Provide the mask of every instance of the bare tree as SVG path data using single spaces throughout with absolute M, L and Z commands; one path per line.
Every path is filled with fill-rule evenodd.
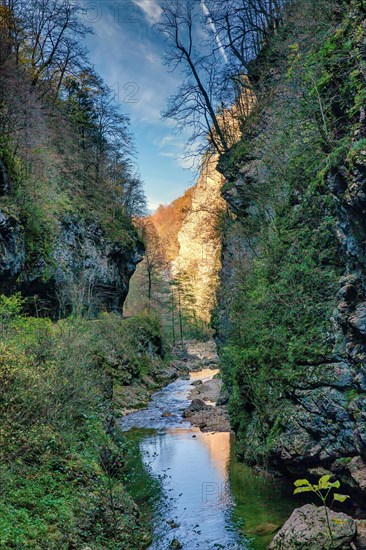
M 211 8 L 210 17 L 213 22 L 214 36 L 214 47 L 220 45 L 234 61 L 239 62 L 240 74 L 248 73 L 251 61 L 258 56 L 269 35 L 276 33 L 282 21 L 284 6 L 287 0 L 227 0 L 223 2 L 219 0 L 212 0 L 210 4 Z
M 208 137 L 210 144 L 219 152 L 228 151 L 229 147 L 217 114 L 219 106 L 215 92 L 217 88 L 217 57 L 210 52 L 208 56 L 201 53 L 199 43 L 195 44 L 197 40 L 197 34 L 194 27 L 194 21 L 198 18 L 200 22 L 203 18 L 196 0 L 190 0 L 183 2 L 176 0 L 172 1 L 168 0 L 162 7 L 162 20 L 158 25 L 158 29 L 164 34 L 169 46 L 165 59 L 166 64 L 174 71 L 180 68 L 184 76 L 184 81 L 176 94 L 170 98 L 168 107 L 164 113 L 163 117 L 175 119 L 179 128 L 184 129 L 188 126 L 193 126 L 193 133 L 190 142 Z
M 2 0 L 2 11 L 7 10 L 7 32 L 12 51 L 15 55 L 16 62 L 25 66 L 30 70 L 33 85 L 37 84 L 40 80 L 49 82 L 58 92 L 66 75 L 80 69 L 86 62 L 86 51 L 79 40 L 92 30 L 82 22 L 80 15 L 83 10 L 82 6 L 68 0 Z
M 238 121 L 247 117 L 253 102 L 253 87 L 250 81 L 250 64 L 258 55 L 270 36 L 277 31 L 282 21 L 284 8 L 288 0 L 224 0 L 166 0 L 162 10 L 162 21 L 156 26 L 165 36 L 169 46 L 165 59 L 172 72 L 180 69 L 183 75 L 183 81 L 176 94 L 171 97 L 163 116 L 176 120 L 178 130 L 193 129 L 188 144 L 209 143 L 219 153 L 227 152 L 232 144 L 232 128 L 238 127 Z M 231 111 L 235 104 L 235 112 Z

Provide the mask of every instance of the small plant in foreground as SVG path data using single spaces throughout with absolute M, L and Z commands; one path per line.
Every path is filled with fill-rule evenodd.
M 331 546 L 333 546 L 333 535 L 330 523 L 328 511 L 328 504 L 331 497 L 332 499 L 329 508 L 332 508 L 334 502 L 345 502 L 350 496 L 341 494 L 332 491 L 340 488 L 340 482 L 337 480 L 333 482 L 330 481 L 332 477 L 331 475 L 324 475 L 319 480 L 317 484 L 312 484 L 306 479 L 299 479 L 294 482 L 295 487 L 294 494 L 297 494 L 305 492 L 312 492 L 316 494 L 321 501 L 324 509 L 328 533 L 331 542 Z M 334 519 L 333 521 L 338 521 Z

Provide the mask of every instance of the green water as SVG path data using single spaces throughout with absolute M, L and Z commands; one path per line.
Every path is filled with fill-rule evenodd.
M 137 447 L 132 455 L 130 487 L 138 503 L 147 509 L 152 527 L 152 538 L 150 550 L 168 550 L 173 539 L 179 540 L 184 550 L 211 550 L 220 548 L 227 550 L 260 550 L 266 548 L 277 530 L 289 516 L 298 503 L 291 494 L 291 484 L 267 479 L 237 461 L 235 457 L 233 436 L 228 433 L 202 433 L 182 418 L 182 412 L 189 402 L 188 396 L 192 381 L 177 380 L 153 396 L 148 409 L 124 417 L 120 426 Z M 213 375 L 202 370 L 202 378 Z M 172 413 L 166 417 L 166 411 Z M 197 379 L 198 373 L 193 376 Z
M 232 514 L 233 522 L 247 536 L 249 543 L 249 548 L 256 550 L 265 550 L 273 538 L 276 529 L 284 523 L 298 504 L 293 497 L 291 484 L 287 482 L 267 479 L 256 472 L 251 468 L 241 463 L 236 460 L 234 450 L 232 445 L 229 469 L 229 488 L 233 497 L 234 505 Z

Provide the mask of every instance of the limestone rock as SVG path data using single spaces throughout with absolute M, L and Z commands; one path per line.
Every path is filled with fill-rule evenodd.
M 354 457 L 348 465 L 348 469 L 352 477 L 357 484 L 357 485 L 361 490 L 366 492 L 366 464 L 361 457 L 357 456 L 358 457 Z
M 355 539 L 356 533 L 356 522 L 350 517 L 343 513 L 338 513 L 328 510 L 333 539 L 333 546 L 327 530 L 324 508 L 308 504 L 295 510 L 271 543 L 269 548 L 273 550 L 315 550 L 342 549 L 349 549 L 351 542 Z
M 192 425 L 197 427 L 204 432 L 230 432 L 231 430 L 230 423 L 226 407 L 208 405 L 200 399 L 193 399 L 191 405 L 184 411 L 183 416 L 189 420 Z
M 361 334 L 366 335 L 366 303 L 362 303 L 357 306 L 355 311 L 354 313 L 350 318 L 350 324 L 360 332 Z
M 211 406 L 206 404 L 203 400 L 196 398 L 198 399 L 193 399 L 191 403 L 188 408 L 184 411 L 183 415 L 186 419 L 194 413 L 203 411 L 212 408 Z
M 225 204 L 220 193 L 225 180 L 221 174 L 215 169 L 219 156 L 215 155 L 203 165 L 199 178 L 193 190 L 191 207 L 185 218 L 178 234 L 179 252 L 172 265 L 173 276 L 187 273 L 192 283 L 192 290 L 195 300 L 195 309 L 199 317 L 208 320 L 215 300 L 215 293 L 219 283 L 219 272 L 221 265 L 221 248 L 220 239 L 215 229 L 218 215 L 224 208 Z
M 21 291 L 24 296 L 37 294 L 57 316 L 66 314 L 71 303 L 92 313 L 103 309 L 120 311 L 128 292 L 129 280 L 135 269 L 136 265 L 142 258 L 142 246 L 137 239 L 125 246 L 108 240 L 98 223 L 83 220 L 76 215 L 66 217 L 59 222 L 59 231 L 53 241 L 47 257 L 45 251 L 40 250 L 36 258 L 27 258 L 25 242 L 28 237 L 25 229 L 16 217 L 0 211 L 0 292 L 10 292 Z
M 366 520 L 356 520 L 357 533 L 355 543 L 357 550 L 366 550 Z
M 25 259 L 25 250 L 24 239 L 20 222 L 13 216 L 9 215 L 4 212 L 0 211 L 0 277 L 4 284 L 3 291 L 7 290 L 5 283 L 9 284 L 16 279 L 20 272 Z

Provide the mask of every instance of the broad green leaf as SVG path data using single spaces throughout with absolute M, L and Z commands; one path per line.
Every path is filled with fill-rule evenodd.
M 334 482 L 330 482 L 331 475 L 326 475 L 319 479 L 318 485 L 316 485 L 316 488 L 320 490 L 324 490 L 332 488 L 338 488 L 340 487 L 340 483 L 338 480 Z
M 329 480 L 330 480 L 332 476 L 330 475 L 325 475 L 321 477 L 318 482 L 318 485 L 320 489 L 327 488 L 329 487 Z
M 307 486 L 311 486 L 310 482 L 306 479 L 299 479 L 295 481 L 294 484 L 296 487 Z
M 340 482 L 338 481 L 333 482 L 335 483 L 330 483 L 329 486 L 333 488 L 339 488 L 340 486 Z
M 336 493 L 334 493 L 333 497 L 335 501 L 344 502 L 349 498 L 350 498 L 349 495 L 344 495 Z
M 299 487 L 295 489 L 293 494 L 296 494 L 305 492 L 314 491 L 313 487 L 311 486 L 307 486 L 305 487 Z

